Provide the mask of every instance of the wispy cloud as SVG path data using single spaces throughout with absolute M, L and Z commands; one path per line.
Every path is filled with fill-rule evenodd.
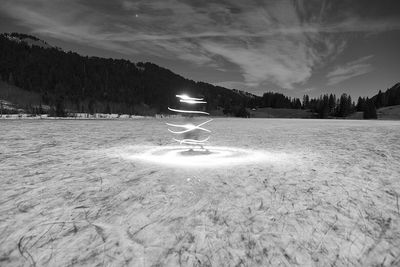
M 352 78 L 358 76 L 371 72 L 373 68 L 371 64 L 366 62 L 369 60 L 373 57 L 373 55 L 369 55 L 353 61 L 349 62 L 344 65 L 336 67 L 335 69 L 327 74 L 328 81 L 328 85 L 332 85 L 337 84 L 344 81 Z
M 225 65 L 234 64 L 241 71 L 243 84 L 252 88 L 267 83 L 290 89 L 306 82 L 312 76 L 314 69 L 335 57 L 343 51 L 347 42 L 340 38 L 333 38 L 332 34 L 357 31 L 362 32 L 376 32 L 400 29 L 400 20 L 396 18 L 366 20 L 356 16 L 348 16 L 338 19 L 328 19 L 334 2 L 330 1 L 315 2 L 282 0 L 278 1 L 256 1 L 212 0 L 206 1 L 184 0 L 118 0 L 114 1 L 102 0 L 93 1 L 73 0 L 68 1 L 58 0 L 2 0 L 2 12 L 18 20 L 20 24 L 31 29 L 35 33 L 130 55 L 147 54 L 171 60 L 179 60 L 221 70 Z M 328 77 L 331 84 L 348 79 L 368 70 L 367 63 L 351 66 L 345 66 L 349 72 L 343 74 L 333 71 Z
M 293 41 L 273 40 L 275 41 L 263 42 L 260 44 L 249 44 L 245 47 L 234 44 L 227 43 L 223 44 L 209 41 L 201 43 L 203 48 L 213 54 L 219 55 L 231 62 L 239 66 L 242 70 L 247 86 L 254 87 L 265 81 L 269 81 L 285 88 L 292 88 L 293 84 L 302 82 L 308 79 L 311 74 L 311 69 L 316 59 L 304 44 L 297 44 Z

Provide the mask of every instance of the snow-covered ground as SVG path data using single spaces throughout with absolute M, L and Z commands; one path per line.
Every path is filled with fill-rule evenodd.
M 18 119 L 48 119 L 65 120 L 78 119 L 82 120 L 97 119 L 137 119 L 150 118 L 152 117 L 139 116 L 139 115 L 117 114 L 111 114 L 97 113 L 93 114 L 81 113 L 76 113 L 69 115 L 71 116 L 63 117 L 51 117 L 46 114 L 37 115 L 24 113 L 19 113 L 21 114 L 6 114 L 0 115 L 0 120 L 3 119 L 9 119 L 13 120 Z
M 212 133 L 209 149 L 221 154 L 211 154 L 214 164 L 196 165 L 173 164 L 170 159 L 174 144 L 165 124 L 169 119 L 140 119 L 136 120 L 0 120 L 0 266 L 145 266 L 262 266 L 271 265 L 336 266 L 400 265 L 400 121 L 288 120 L 270 119 L 216 119 L 208 125 Z M 174 153 L 173 157 L 180 161 L 199 156 Z M 148 155 L 169 158 L 169 160 L 146 160 Z M 225 162 L 231 156 L 232 164 Z

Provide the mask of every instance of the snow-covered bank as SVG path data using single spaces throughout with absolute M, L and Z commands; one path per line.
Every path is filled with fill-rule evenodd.
M 40 115 L 36 115 L 26 114 L 20 113 L 22 114 L 4 114 L 0 116 L 0 119 L 13 119 L 11 120 L 20 119 L 62 119 L 66 120 L 67 118 L 68 120 L 75 119 L 82 120 L 103 119 L 134 119 L 151 118 L 153 117 L 145 116 L 132 115 L 124 114 L 105 114 L 101 113 L 91 114 L 81 113 L 77 113 L 72 116 L 60 117 L 51 117 L 46 114 Z
M 175 165 L 157 164 L 126 157 L 133 147 L 167 148 L 175 145 L 165 126 L 166 119 L 145 120 L 73 121 L 41 120 L 27 121 L 11 120 L 0 121 L 0 237 L 0 266 L 67 266 L 71 265 L 88 266 L 104 265 L 117 266 L 177 266 L 235 266 L 297 265 L 308 266 L 345 266 L 398 265 L 400 257 L 400 215 L 399 204 L 400 182 L 400 122 L 393 121 L 295 120 L 263 119 L 252 120 L 234 119 L 216 119 L 209 125 L 212 132 L 211 145 L 242 149 L 246 151 L 266 151 L 272 160 L 219 166 L 216 161 L 214 168 L 187 168 Z
M 111 114 L 97 113 L 93 114 L 81 113 L 76 113 L 70 116 L 60 117 L 49 116 L 46 114 L 39 115 L 35 115 L 23 113 L 17 114 L 4 114 L 0 115 L 0 120 L 3 119 L 3 120 L 7 119 L 12 120 L 25 119 L 38 120 L 36 119 L 67 120 L 78 120 L 109 119 L 141 119 L 145 118 L 149 119 L 154 118 L 160 119 L 165 118 L 174 119 L 183 117 L 180 115 L 174 115 L 157 114 L 154 116 L 142 116 L 138 115 L 120 114 Z

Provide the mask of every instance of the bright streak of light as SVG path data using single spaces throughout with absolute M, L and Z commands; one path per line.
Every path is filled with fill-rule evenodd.
M 191 125 L 193 126 L 187 129 L 188 130 L 179 131 L 175 131 L 168 129 L 169 132 L 176 134 L 181 134 L 189 132 L 197 129 L 200 130 L 208 132 L 212 132 L 209 130 L 201 127 L 197 127 L 193 125 Z
M 203 104 L 208 103 L 204 101 L 190 100 L 182 100 L 181 98 L 180 102 L 192 104 Z
M 185 139 L 179 140 L 174 138 L 173 140 L 174 140 L 180 143 L 181 144 L 185 144 L 198 145 L 202 145 L 208 141 L 210 137 L 210 136 L 202 140 L 189 139 Z
M 167 125 L 177 127 L 187 128 L 186 125 L 191 125 L 193 124 L 180 125 L 176 124 L 166 123 Z M 204 122 L 196 126 L 197 127 L 199 127 L 205 125 L 205 124 L 210 122 L 214 120 L 212 119 L 209 120 Z
M 182 125 L 166 123 L 167 125 L 180 128 L 184 128 L 184 130 L 179 131 L 175 131 L 168 129 L 169 132 L 176 134 L 183 134 L 188 133 L 186 137 L 184 134 L 184 138 L 180 140 L 174 138 L 174 140 L 180 144 L 180 145 L 184 144 L 188 145 L 199 146 L 203 149 L 203 144 L 209 140 L 210 136 L 202 140 L 198 140 L 196 135 L 190 135 L 189 131 L 190 132 L 194 132 L 195 130 L 199 130 L 204 131 L 210 133 L 211 131 L 200 126 L 212 121 L 212 119 L 197 125 L 191 124 L 180 124 Z M 180 102 L 192 104 L 205 104 L 208 102 L 203 101 L 202 102 L 203 98 L 192 98 L 185 94 L 181 95 L 176 95 L 177 98 L 180 98 Z M 168 107 L 169 110 L 179 113 L 200 114 L 210 115 L 208 112 L 192 110 L 183 110 L 175 109 Z M 194 137 L 197 139 L 189 139 L 188 137 L 192 138 Z
M 182 125 L 176 124 L 166 123 L 167 125 L 175 127 L 185 128 L 187 130 L 179 131 L 173 131 L 169 129 L 167 130 L 171 132 L 171 133 L 180 134 L 192 131 L 198 129 L 198 130 L 202 130 L 210 133 L 211 131 L 207 129 L 200 127 L 212 121 L 212 119 L 209 120 L 198 125 L 197 126 L 192 124 L 186 124 Z
M 201 114 L 210 115 L 209 113 L 201 111 L 197 111 L 183 110 L 173 109 L 168 107 L 169 110 L 172 111 L 180 113 L 188 113 L 197 114 Z
M 184 100 L 189 100 L 200 101 L 204 99 L 202 98 L 197 98 L 189 97 L 188 95 L 182 94 L 184 95 L 176 95 L 176 97 L 177 97 Z

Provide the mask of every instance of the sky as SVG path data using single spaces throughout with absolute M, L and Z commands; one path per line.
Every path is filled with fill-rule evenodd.
M 0 0 L 0 32 L 17 32 L 31 34 L 67 51 L 73 51 L 83 55 L 128 59 L 134 62 L 152 62 L 190 79 L 250 92 L 259 95 L 269 91 L 279 92 L 294 97 L 300 97 L 305 94 L 316 96 L 326 93 L 350 93 L 353 97 L 374 95 L 380 89 L 385 90 L 400 81 L 400 0 L 394 0 L 202 0 Z

